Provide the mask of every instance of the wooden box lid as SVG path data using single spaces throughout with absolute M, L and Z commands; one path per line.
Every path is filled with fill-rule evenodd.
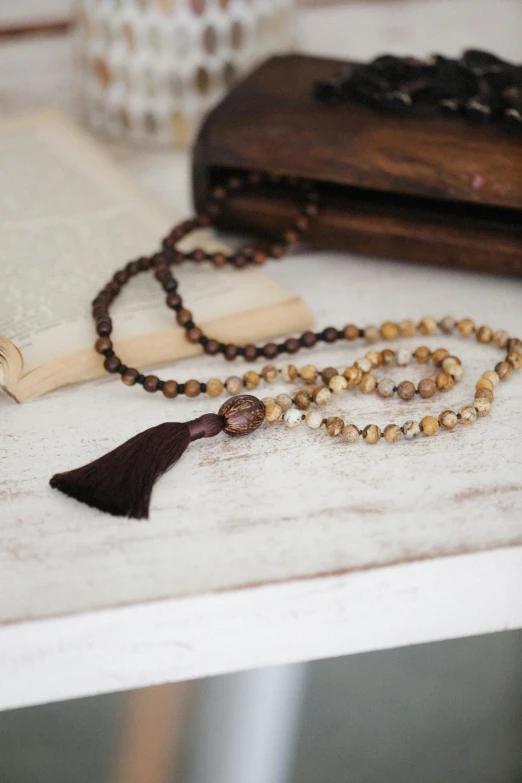
M 464 263 L 460 257 L 468 250 L 475 255 L 475 268 L 518 274 L 522 274 L 522 140 L 499 126 L 474 126 L 461 119 L 441 117 L 427 111 L 405 116 L 386 116 L 360 104 L 330 106 L 319 103 L 313 96 L 313 85 L 334 75 L 346 63 L 298 55 L 271 58 L 234 89 L 210 115 L 199 134 L 194 153 L 194 193 L 198 209 L 205 203 L 214 173 L 221 169 L 262 171 L 274 174 L 309 178 L 325 185 L 331 190 L 322 226 L 312 238 L 319 244 L 384 255 L 435 262 L 437 240 L 433 240 L 430 253 L 415 238 L 429 222 L 435 234 L 452 232 L 459 249 L 450 252 L 446 246 L 443 255 L 447 262 L 470 266 L 469 259 Z M 275 231 L 284 219 L 284 204 L 277 220 L 277 203 L 263 206 L 260 198 L 241 198 L 222 219 L 227 226 L 234 217 L 235 227 Z M 400 244 L 392 238 L 386 244 L 382 226 L 375 221 L 392 218 L 402 225 Z M 365 226 L 339 225 L 352 204 L 352 210 L 366 218 Z M 334 211 L 336 230 L 331 232 Z M 390 224 L 388 234 L 395 233 Z

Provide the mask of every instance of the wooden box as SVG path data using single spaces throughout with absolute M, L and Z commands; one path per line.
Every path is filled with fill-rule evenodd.
M 389 116 L 355 103 L 348 106 L 324 106 L 313 97 L 313 85 L 334 75 L 345 63 L 305 56 L 293 55 L 270 59 L 239 85 L 210 114 L 200 132 L 194 149 L 193 182 L 196 207 L 203 208 L 211 186 L 232 171 L 261 171 L 273 174 L 308 178 L 317 182 L 321 195 L 321 212 L 306 236 L 313 246 L 505 274 L 522 276 L 522 140 L 499 126 L 474 126 L 460 119 L 442 117 L 425 111 L 405 116 Z M 271 238 L 289 225 L 295 213 L 295 203 L 287 194 L 240 193 L 230 200 L 220 219 L 220 226 L 239 232 L 251 231 Z

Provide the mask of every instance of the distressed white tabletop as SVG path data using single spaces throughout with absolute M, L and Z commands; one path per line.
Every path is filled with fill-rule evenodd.
M 522 627 L 522 372 L 498 389 L 491 415 L 469 427 L 408 443 L 350 446 L 305 429 L 266 428 L 245 439 L 218 438 L 193 444 L 180 463 L 156 484 L 149 522 L 111 518 L 66 498 L 48 487 L 49 475 L 92 459 L 136 432 L 170 418 L 186 420 L 214 408 L 208 398 L 170 402 L 108 381 L 67 389 L 22 406 L 0 396 L 0 709 L 239 669 Z M 318 326 L 372 323 L 450 313 L 522 335 L 522 281 L 430 269 L 389 261 L 374 261 L 344 254 L 318 253 L 270 264 L 265 270 L 301 295 L 314 311 Z M 459 352 L 465 367 L 464 381 L 443 398 L 407 403 L 390 402 L 356 393 L 337 399 L 328 409 L 358 424 L 400 422 L 472 400 L 476 378 L 499 360 L 499 351 L 475 342 L 439 336 L 412 341 Z M 180 211 L 187 209 L 187 159 L 179 153 L 142 153 L 119 149 L 117 158 Z M 176 365 L 176 378 L 223 376 L 244 368 L 203 357 Z M 345 367 L 361 354 L 361 348 L 340 344 L 312 353 L 315 364 Z M 421 378 L 416 368 L 408 368 L 400 377 Z

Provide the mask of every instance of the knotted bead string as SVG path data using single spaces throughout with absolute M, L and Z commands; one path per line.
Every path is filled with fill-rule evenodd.
M 140 385 L 149 393 L 160 391 L 169 399 L 182 394 L 192 398 L 204 393 L 216 398 L 226 391 L 234 395 L 257 388 L 262 379 L 270 384 L 281 377 L 288 382 L 303 380 L 308 386 L 299 390 L 291 397 L 285 394 L 264 398 L 265 418 L 270 423 L 282 422 L 292 429 L 304 422 L 311 429 L 324 428 L 331 437 L 340 436 L 345 442 L 355 442 L 361 436 L 366 443 L 373 444 L 383 439 L 392 442 L 436 433 L 441 428 L 451 430 L 459 423 L 468 424 L 489 413 L 496 386 L 522 367 L 522 342 L 502 330 L 494 331 L 488 326 L 477 327 L 469 317 L 458 321 L 448 315 L 440 321 L 426 317 L 417 324 L 411 320 L 360 328 L 350 323 L 342 329 L 328 327 L 320 332 L 305 331 L 299 338 L 291 337 L 280 343 L 268 342 L 264 346 L 225 344 L 207 336 L 194 322 L 191 312 L 185 307 L 170 267 L 190 260 L 197 263 L 210 262 L 217 268 L 231 266 L 240 269 L 250 265 L 262 265 L 269 257 L 280 258 L 302 239 L 311 219 L 318 214 L 318 196 L 308 183 L 287 178 L 279 180 L 254 174 L 245 177 L 231 177 L 226 184 L 215 187 L 202 214 L 175 227 L 163 241 L 161 251 L 149 257 L 141 257 L 118 271 L 91 303 L 98 336 L 94 349 L 105 357 L 104 366 L 108 373 L 119 373 L 127 386 Z M 337 416 L 325 417 L 317 408 L 328 403 L 333 395 L 358 388 L 364 393 L 376 392 L 384 399 L 396 394 L 405 402 L 417 395 L 430 399 L 437 391 L 446 392 L 462 379 L 463 371 L 460 360 L 442 347 L 433 353 L 425 346 L 419 346 L 413 354 L 402 348 L 395 352 L 388 348 L 378 351 L 372 349 L 341 373 L 331 366 L 321 371 L 309 364 L 299 370 L 292 364 L 279 369 L 267 364 L 260 372 L 248 371 L 242 377 L 232 376 L 224 381 L 214 378 L 204 382 L 193 379 L 180 383 L 174 380 L 160 380 L 156 375 L 143 375 L 138 369 L 125 366 L 114 352 L 110 337 L 113 325 L 109 315 L 109 306 L 129 279 L 151 268 L 165 291 L 167 306 L 176 312 L 176 322 L 185 329 L 188 341 L 200 344 L 208 355 L 222 354 L 229 362 L 242 355 L 248 362 L 263 357 L 271 360 L 281 353 L 295 354 L 302 348 L 312 348 L 319 342 L 333 343 L 341 339 L 351 342 L 360 339 L 371 345 L 380 339 L 387 341 L 400 337 L 435 334 L 438 329 L 446 335 L 457 331 L 464 337 L 475 335 L 478 343 L 491 344 L 507 353 L 503 361 L 484 373 L 476 385 L 475 400 L 457 411 L 445 410 L 437 417 L 426 415 L 419 422 L 407 421 L 402 425 L 390 424 L 382 431 L 373 423 L 361 429 Z M 284 232 L 279 242 L 267 245 L 243 247 L 227 255 L 221 252 L 210 253 L 200 248 L 184 251 L 178 249 L 179 242 L 193 230 L 211 225 L 229 194 L 249 187 L 256 188 L 262 184 L 278 184 L 282 182 L 303 192 L 304 205 L 291 228 Z M 434 379 L 424 377 L 417 386 L 407 379 L 396 384 L 389 377 L 378 380 L 373 373 L 376 368 L 408 365 L 413 358 L 422 365 L 431 360 L 439 371 Z

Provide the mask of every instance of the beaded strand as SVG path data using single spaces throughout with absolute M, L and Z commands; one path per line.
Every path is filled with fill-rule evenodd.
M 215 186 L 203 213 L 176 226 L 163 241 L 161 250 L 149 257 L 140 257 L 119 270 L 93 300 L 92 310 L 98 336 L 94 349 L 104 357 L 104 367 L 108 373 L 119 374 L 127 386 L 139 385 L 150 394 L 160 390 L 169 400 L 183 394 L 192 398 L 205 393 L 211 397 L 219 397 L 225 391 L 232 395 L 257 388 L 262 380 L 270 384 L 280 378 L 289 383 L 304 381 L 306 385 L 292 396 L 284 394 L 263 398 L 265 418 L 271 424 L 281 422 L 291 428 L 305 424 L 312 430 L 325 429 L 329 435 L 353 444 L 360 438 L 372 445 L 383 439 L 390 443 L 423 435 L 432 436 L 440 429 L 452 430 L 458 423 L 469 424 L 490 412 L 496 386 L 522 367 L 522 342 L 502 330 L 494 331 L 488 326 L 476 327 L 473 319 L 465 318 L 458 321 L 448 315 L 439 322 L 427 316 L 418 323 L 408 320 L 361 328 L 349 323 L 342 329 L 328 327 L 319 332 L 306 331 L 281 343 L 269 342 L 262 346 L 226 344 L 208 336 L 195 323 L 191 312 L 185 307 L 171 268 L 187 261 L 198 263 L 210 262 L 218 269 L 230 266 L 238 269 L 264 264 L 269 257 L 279 259 L 302 239 L 312 219 L 318 214 L 318 196 L 308 183 L 289 178 L 266 178 L 255 173 L 245 177 L 231 176 L 226 184 Z M 142 374 L 138 369 L 125 366 L 115 353 L 111 337 L 113 326 L 108 309 L 126 283 L 140 273 L 154 269 L 154 275 L 164 290 L 166 305 L 175 312 L 176 323 L 184 328 L 188 342 L 199 343 L 207 355 L 221 354 L 230 362 L 241 356 L 247 361 L 254 361 L 261 357 L 271 360 L 283 353 L 293 355 L 303 348 L 314 348 L 320 341 L 330 344 L 342 339 L 351 342 L 362 340 L 371 345 L 378 341 L 434 334 L 439 330 L 447 335 L 457 331 L 464 337 L 475 336 L 479 343 L 492 345 L 507 352 L 504 360 L 483 374 L 477 383 L 474 401 L 457 412 L 445 410 L 437 417 L 425 415 L 420 422 L 408 421 L 402 425 L 388 424 L 383 431 L 376 425 L 370 424 L 361 429 L 337 416 L 325 417 L 317 408 L 329 403 L 332 394 L 338 395 L 356 388 L 367 394 L 375 392 L 384 399 L 397 394 L 402 401 L 412 400 L 416 394 L 428 400 L 438 391 L 447 392 L 464 377 L 461 360 L 442 347 L 433 352 L 425 346 L 419 346 L 413 353 L 403 348 L 394 351 L 388 348 L 378 351 L 371 349 L 340 374 L 333 366 L 320 370 L 308 363 L 299 370 L 291 363 L 280 369 L 269 363 L 258 373 L 250 369 L 241 377 L 231 376 L 224 381 L 214 378 L 205 382 L 191 379 L 183 383 Z M 178 248 L 179 242 L 195 229 L 210 226 L 219 214 L 228 195 L 265 184 L 278 185 L 283 183 L 301 191 L 304 203 L 293 224 L 276 243 L 243 247 L 229 254 L 218 252 L 209 253 L 201 248 L 183 251 Z M 374 373 L 375 369 L 395 366 L 406 367 L 413 360 L 423 365 L 430 361 L 438 371 L 435 378 L 423 378 L 416 387 L 409 379 L 397 383 L 385 377 L 378 381 Z

